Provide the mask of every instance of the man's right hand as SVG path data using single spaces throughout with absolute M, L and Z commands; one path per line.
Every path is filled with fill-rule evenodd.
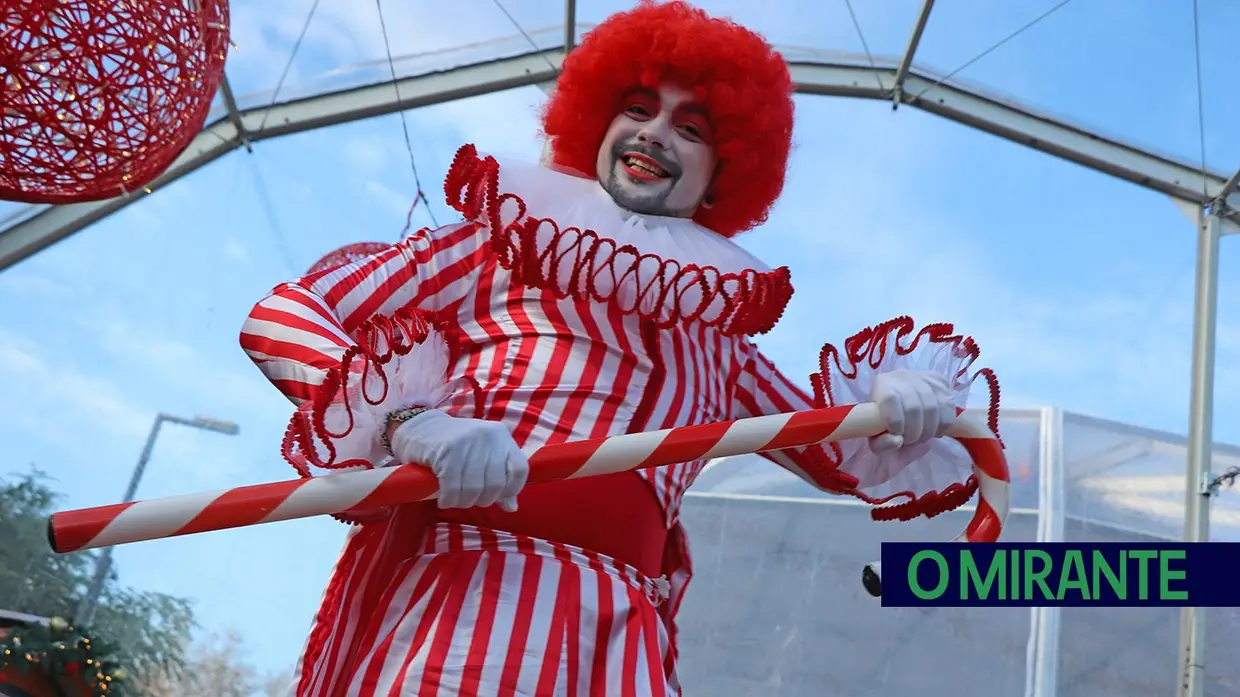
M 457 418 L 435 409 L 417 415 L 395 428 L 390 439 L 393 455 L 402 463 L 416 463 L 428 467 L 438 479 L 440 488 L 438 502 L 440 508 L 486 507 L 497 503 L 501 509 L 510 512 L 517 510 L 516 497 L 527 481 L 529 467 L 527 457 L 516 444 L 506 426 L 502 423 L 470 418 Z

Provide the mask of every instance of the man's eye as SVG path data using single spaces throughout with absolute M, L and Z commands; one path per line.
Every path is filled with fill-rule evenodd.
M 696 138 L 700 138 L 701 136 L 699 129 L 691 124 L 682 124 L 680 127 L 683 132 L 691 136 Z
M 650 113 L 645 107 L 638 105 L 632 105 L 626 109 L 626 113 L 632 116 L 643 117 L 650 117 Z

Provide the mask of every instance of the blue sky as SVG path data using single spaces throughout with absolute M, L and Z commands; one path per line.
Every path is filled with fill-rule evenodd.
M 797 292 L 781 326 L 758 343 L 792 376 L 809 374 L 820 346 L 895 315 L 911 314 L 920 321 L 953 321 L 981 344 L 983 361 L 1000 375 L 1006 406 L 1050 406 L 1182 433 L 1186 429 L 1195 229 L 1167 198 L 909 108 L 839 99 L 799 98 L 795 151 L 785 195 L 768 224 L 739 240 L 769 263 L 790 265 Z M 291 477 L 277 450 L 290 407 L 242 355 L 236 337 L 247 311 L 272 285 L 300 274 L 321 255 L 348 241 L 396 239 L 415 189 L 397 115 L 261 143 L 252 154 L 237 152 L 0 274 L 0 441 L 7 443 L 3 471 L 17 471 L 32 463 L 54 475 L 71 508 L 117 500 L 155 413 L 206 414 L 240 423 L 238 438 L 168 426 L 159 442 L 139 496 L 158 497 Z M 958 75 L 1123 139 L 1197 161 L 1199 136 L 1191 2 L 1076 0 Z M 331 520 L 310 520 L 125 546 L 116 552 L 124 582 L 194 597 L 206 627 L 240 629 L 263 668 L 278 668 L 293 662 L 345 530 Z M 450 220 L 438 181 L 459 144 L 534 158 L 540 153 L 535 112 L 543 93 L 529 88 L 408 113 L 414 152 L 439 222 Z M 233 2 L 235 42 L 228 69 L 236 91 L 242 95 L 274 88 L 311 3 L 307 0 Z M 1240 105 L 1229 73 L 1240 53 L 1224 32 L 1240 23 L 1240 6 L 1227 0 L 1201 0 L 1206 154 L 1212 170 L 1240 168 L 1240 142 L 1232 117 Z M 919 54 L 924 64 L 951 71 L 1055 4 L 1045 0 L 1005 3 L 939 0 Z M 514 34 L 508 21 L 490 0 L 432 3 L 387 1 L 383 4 L 395 54 L 430 51 Z M 326 70 L 384 58 L 374 4 L 323 0 L 287 82 L 289 93 L 312 88 Z M 777 44 L 859 53 L 862 48 L 842 0 L 703 4 L 760 30 Z M 1240 380 L 1240 278 L 1233 237 L 1223 241 L 1215 427 L 1218 440 L 1240 443 Z M 853 0 L 870 51 L 893 56 L 903 48 L 920 2 Z M 507 0 L 509 10 L 527 30 L 556 24 L 562 3 Z M 594 22 L 627 3 L 582 1 L 578 21 Z M 423 209 L 413 224 L 431 224 Z

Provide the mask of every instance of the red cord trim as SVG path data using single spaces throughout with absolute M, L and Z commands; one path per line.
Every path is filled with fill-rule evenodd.
M 331 630 L 341 611 L 345 582 L 351 575 L 362 558 L 363 546 L 370 546 L 360 537 L 356 537 L 349 541 L 325 590 L 323 599 L 314 620 L 301 663 L 300 677 L 296 692 L 298 697 L 309 695 L 312 682 L 316 672 L 314 669 L 326 646 Z
M 332 470 L 362 466 L 373 469 L 374 464 L 364 459 L 354 458 L 337 461 L 337 452 L 332 440 L 343 438 L 353 431 L 352 402 L 355 397 L 347 388 L 349 375 L 360 375 L 360 396 L 368 404 L 373 406 L 383 403 L 390 386 L 384 367 L 396 357 L 406 355 L 416 346 L 422 344 L 432 332 L 438 332 L 451 342 L 452 335 L 445 322 L 432 313 L 407 306 L 390 315 L 375 315 L 362 324 L 356 332 L 357 343 L 346 350 L 339 363 L 328 371 L 324 380 L 315 392 L 310 407 L 297 410 L 291 418 L 282 441 L 281 454 L 303 479 L 312 477 L 310 466 Z M 389 512 L 385 509 L 333 514 L 333 518 L 352 525 L 385 519 Z M 326 410 L 335 405 L 343 406 L 350 418 L 341 432 L 330 432 L 325 422 Z M 367 392 L 376 377 L 382 389 L 377 396 Z M 327 451 L 327 458 L 320 457 L 316 443 Z
M 964 483 L 954 483 L 941 491 L 928 493 L 919 498 L 888 506 L 877 507 L 871 510 L 872 519 L 878 521 L 908 521 L 921 516 L 932 518 L 942 513 L 953 510 L 967 503 L 977 491 L 979 483 L 975 475 L 971 475 Z M 869 501 L 875 504 L 880 504 L 892 500 L 895 496 L 878 501 Z
M 459 148 L 443 184 L 449 204 L 466 218 L 487 225 L 491 232 L 491 246 L 501 266 L 511 273 L 514 283 L 550 291 L 558 297 L 619 303 L 617 289 L 631 286 L 636 292 L 632 306 L 621 309 L 653 321 L 659 328 L 698 321 L 720 330 L 724 335 L 754 335 L 767 333 L 780 319 L 793 291 L 787 266 L 767 272 L 749 270 L 739 273 L 724 273 L 712 266 L 684 265 L 674 259 L 665 260 L 599 235 L 596 231 L 569 227 L 561 229 L 554 220 L 528 216 L 525 202 L 516 194 L 499 192 L 499 163 L 492 157 L 480 158 L 473 144 Z M 552 231 L 550 242 L 539 246 L 537 231 L 546 228 Z M 609 290 L 601 291 L 595 283 L 598 278 L 606 279 Z M 701 293 L 701 302 L 691 303 L 689 293 Z M 563 262 L 571 257 L 572 265 L 566 268 Z
M 855 379 L 861 366 L 874 370 L 881 365 L 889 350 L 898 355 L 908 355 L 925 343 L 947 346 L 963 363 L 956 375 L 951 376 L 953 385 L 958 387 L 964 381 L 971 383 L 980 377 L 985 381 L 989 392 L 987 426 L 1003 446 L 998 427 L 1000 390 L 997 378 L 990 368 L 982 368 L 970 376 L 969 371 L 981 352 L 974 338 L 955 334 L 951 323 L 931 323 L 918 330 L 912 317 L 902 316 L 863 330 L 845 340 L 843 356 L 834 345 L 826 344 L 819 355 L 819 372 L 810 375 L 815 406 L 823 408 L 835 405 L 831 381 L 832 367 L 845 379 Z M 963 483 L 954 483 L 942 490 L 926 493 L 918 497 L 913 491 L 904 491 L 879 498 L 870 496 L 857 490 L 858 479 L 838 470 L 843 457 L 839 443 L 828 443 L 824 450 L 809 450 L 811 464 L 815 470 L 831 469 L 841 482 L 837 492 L 853 496 L 876 507 L 871 512 L 872 519 L 879 521 L 907 521 L 922 516 L 929 518 L 960 507 L 970 500 L 978 488 L 977 478 L 972 475 Z M 905 499 L 893 505 L 881 506 L 898 499 Z

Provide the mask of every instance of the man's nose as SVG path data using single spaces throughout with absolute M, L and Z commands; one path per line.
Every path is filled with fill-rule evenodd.
M 669 131 L 669 126 L 662 118 L 654 118 L 646 123 L 637 135 L 639 141 L 654 147 L 662 149 L 666 147 L 668 143 Z

